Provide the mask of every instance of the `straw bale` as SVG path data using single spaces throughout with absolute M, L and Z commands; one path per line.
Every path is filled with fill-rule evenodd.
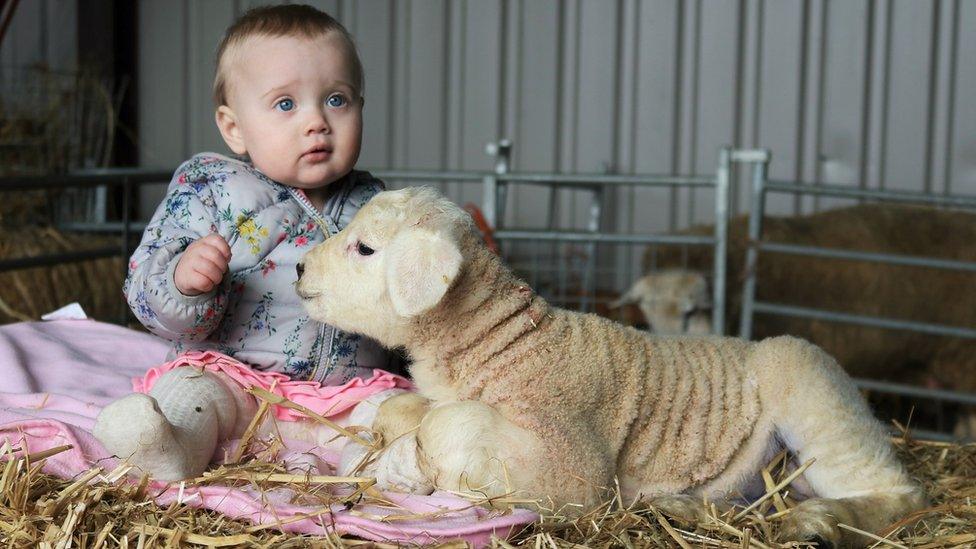
M 74 301 L 79 302 L 90 317 L 102 320 L 117 320 L 125 309 L 121 291 L 124 274 L 124 264 L 120 256 L 51 266 L 0 272 L 0 323 L 5 323 L 39 319 L 41 315 Z M 52 253 L 77 252 L 120 245 L 118 237 L 63 232 L 51 227 L 22 226 L 0 230 L 0 259 L 9 259 L 40 256 Z
M 21 67 L 7 67 L 0 85 L 0 175 L 35 175 L 67 172 L 73 169 L 107 166 L 112 156 L 116 132 L 129 133 L 119 123 L 119 110 L 128 86 L 128 78 L 117 80 L 101 75 L 97 68 L 85 63 L 76 71 L 66 72 L 51 69 L 43 64 Z M 0 204 L 0 212 L 15 211 Z

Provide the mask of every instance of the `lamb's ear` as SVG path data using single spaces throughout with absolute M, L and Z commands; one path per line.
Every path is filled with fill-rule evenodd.
M 707 280 L 704 275 L 697 273 L 689 273 L 689 279 L 687 285 L 690 289 L 689 295 L 687 296 L 683 305 L 685 311 L 689 311 L 697 309 L 707 308 L 711 306 L 711 297 Z
M 425 312 L 439 303 L 457 276 L 463 259 L 457 245 L 442 235 L 422 228 L 409 228 L 396 235 L 387 248 L 386 255 L 386 279 L 388 291 L 395 310 L 401 317 L 412 317 Z
M 614 309 L 622 307 L 629 304 L 639 303 L 646 292 L 646 287 L 648 284 L 648 277 L 645 276 L 638 280 L 622 295 L 617 299 L 608 304 L 609 309 Z

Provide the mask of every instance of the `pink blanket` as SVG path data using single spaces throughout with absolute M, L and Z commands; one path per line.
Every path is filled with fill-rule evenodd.
M 67 479 L 76 476 L 97 464 L 108 471 L 116 464 L 90 432 L 101 406 L 132 391 L 134 377 L 137 388 L 153 377 L 146 371 L 164 362 L 168 346 L 154 336 L 86 319 L 0 325 L 0 443 L 5 440 L 32 453 L 70 443 L 74 448 L 47 459 L 44 471 Z M 459 537 L 479 547 L 488 543 L 492 536 L 505 537 L 518 527 L 537 519 L 535 514 L 521 509 L 508 514 L 493 513 L 447 493 L 422 496 L 387 493 L 388 498 L 403 508 L 397 509 L 361 504 L 349 510 L 339 506 L 329 509 L 288 504 L 288 492 L 257 494 L 246 488 L 211 485 L 183 489 L 155 483 L 156 501 L 163 506 L 178 501 L 187 505 L 210 508 L 229 516 L 263 524 L 276 524 L 283 531 L 317 534 L 333 531 L 372 540 L 417 543 L 431 543 Z M 309 407 L 338 414 L 359 399 L 399 383 L 379 373 L 372 380 L 352 382 L 345 391 L 328 387 L 330 401 L 316 404 L 307 386 L 292 395 Z M 438 512 L 437 518 L 421 520 L 383 520 L 388 516 Z M 313 517 L 288 522 L 290 518 L 316 513 Z

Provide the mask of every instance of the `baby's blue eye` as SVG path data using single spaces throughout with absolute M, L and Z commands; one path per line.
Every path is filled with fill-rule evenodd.
M 343 107 L 346 103 L 346 99 L 341 95 L 332 95 L 327 100 L 327 105 L 334 108 Z
M 287 112 L 294 108 L 294 104 L 293 100 L 289 99 L 282 99 L 275 105 L 280 111 Z

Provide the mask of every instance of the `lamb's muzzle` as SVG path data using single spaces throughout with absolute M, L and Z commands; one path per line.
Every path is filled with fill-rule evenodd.
M 431 189 L 415 188 L 377 194 L 345 229 L 308 253 L 298 287 L 313 318 L 374 338 L 389 346 L 404 346 L 414 360 L 410 370 L 420 395 L 430 400 L 430 408 L 420 407 L 418 428 L 393 436 L 415 438 L 417 467 L 436 488 L 474 491 L 494 497 L 514 491 L 559 506 L 570 503 L 593 504 L 617 478 L 624 499 L 681 493 L 719 498 L 744 491 L 748 482 L 758 474 L 775 442 L 782 440 L 801 462 L 817 459 L 803 474 L 815 497 L 801 504 L 784 520 L 783 530 L 793 538 L 825 540 L 838 545 L 862 545 L 866 540 L 836 526 L 839 521 L 866 531 L 875 531 L 924 504 L 924 496 L 895 457 L 883 427 L 873 417 L 854 385 L 829 355 L 805 341 L 787 337 L 752 343 L 732 338 L 651 336 L 598 317 L 554 308 L 536 294 L 483 245 L 465 212 Z M 380 406 L 374 425 L 402 424 L 383 415 L 402 414 L 402 406 Z M 355 242 L 370 242 L 371 255 L 357 254 Z M 372 466 L 379 468 L 403 464 L 381 459 Z

